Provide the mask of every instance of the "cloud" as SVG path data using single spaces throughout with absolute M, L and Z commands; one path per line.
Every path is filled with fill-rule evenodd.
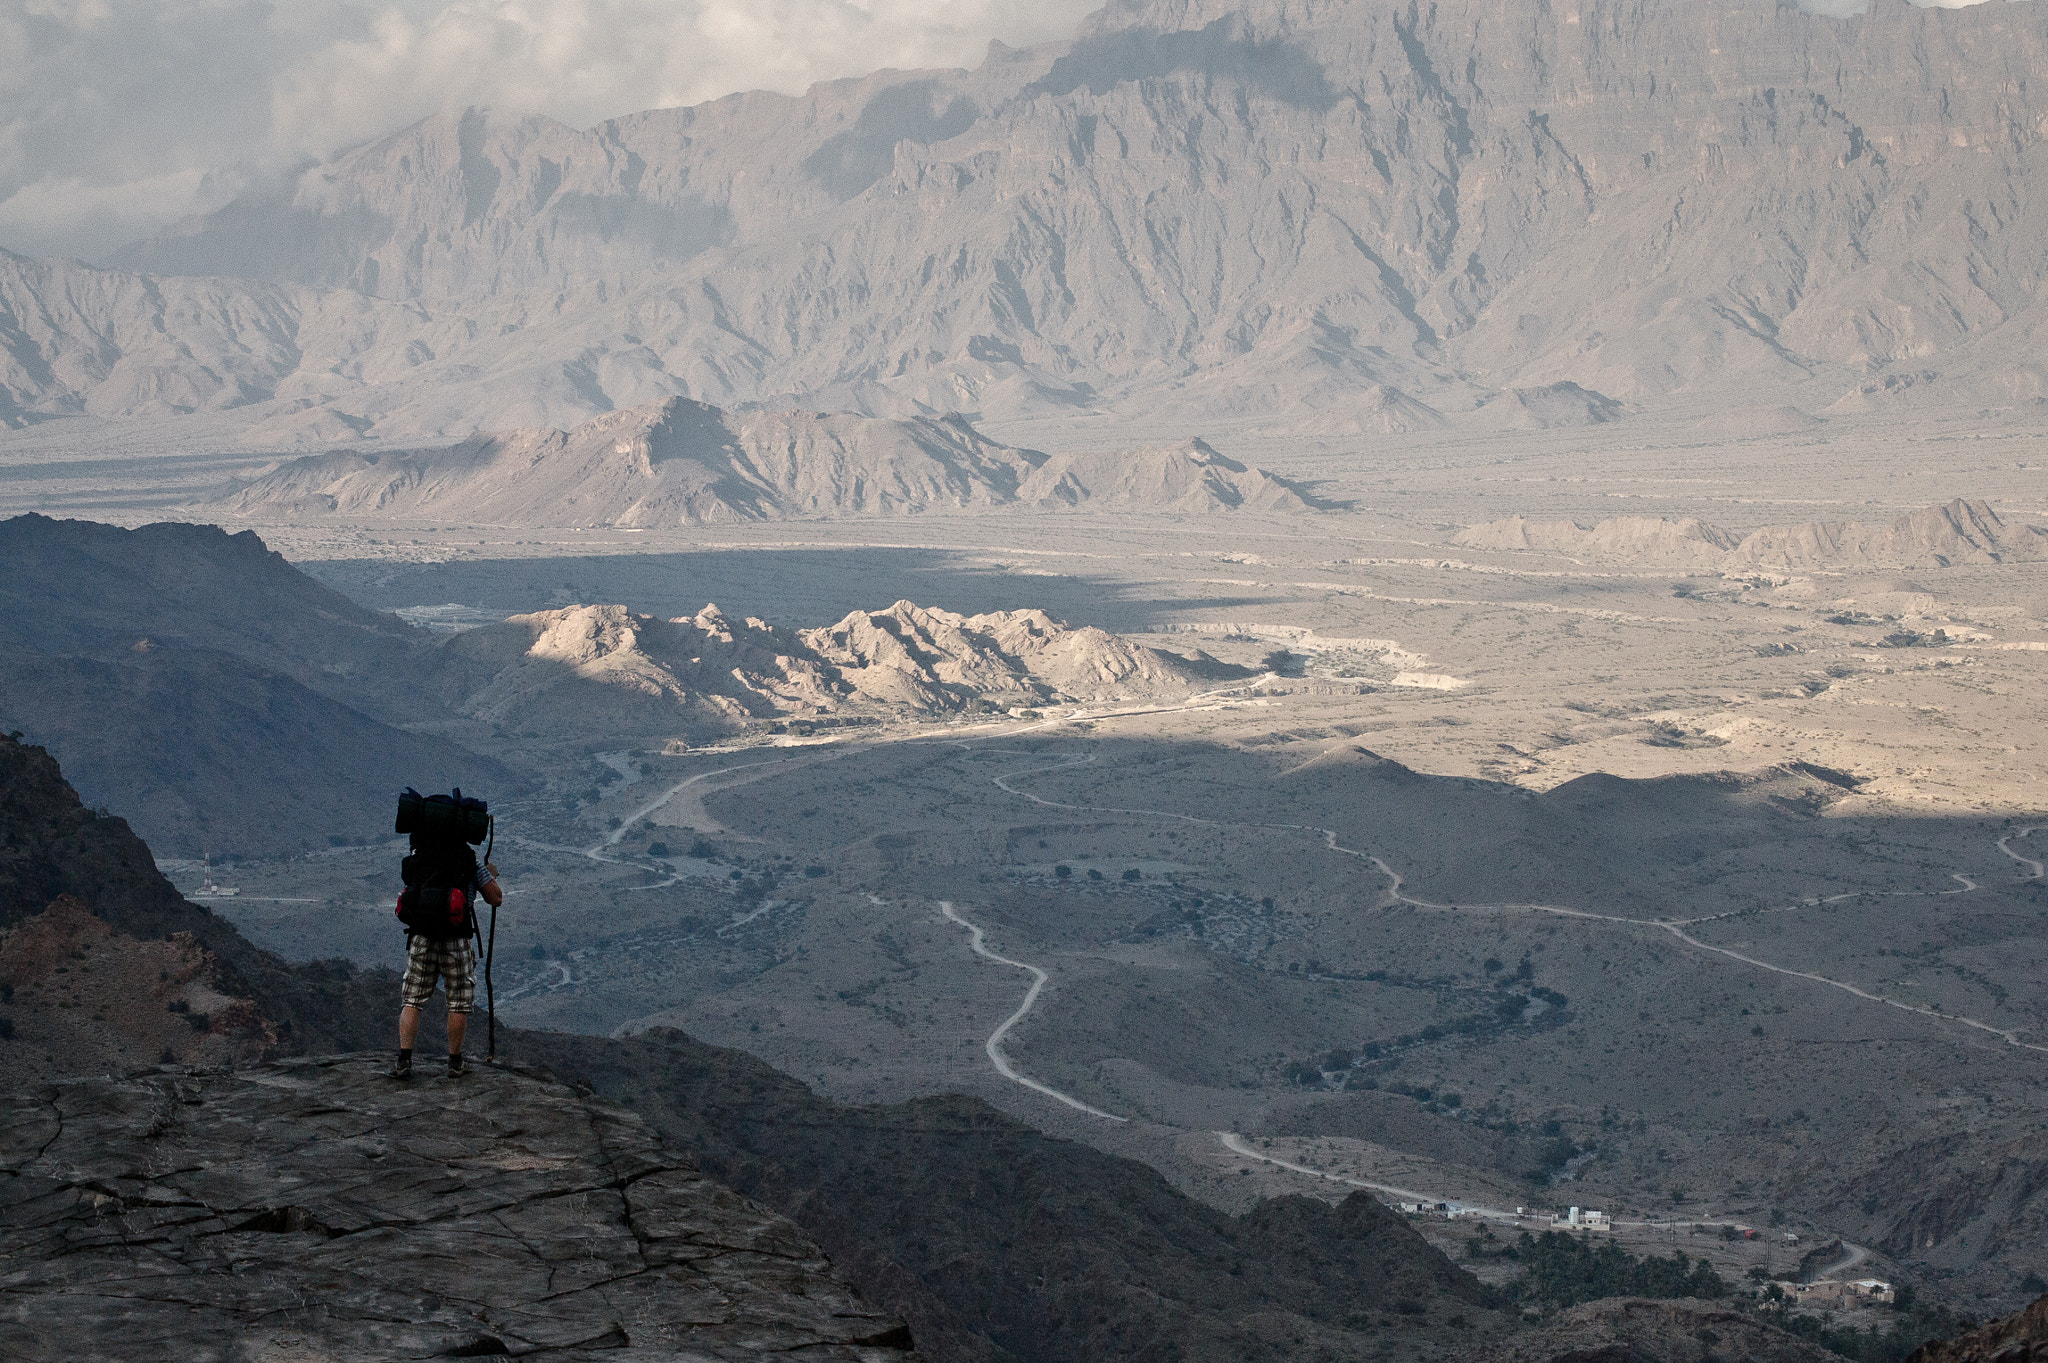
M 366 141 L 438 111 L 478 104 L 541 112 L 580 126 L 641 109 L 693 103 L 745 88 L 798 92 L 815 81 L 894 67 L 973 65 L 994 37 L 1017 46 L 1067 36 L 1095 0 L 717 0 L 0 0 L 0 245 L 25 253 L 97 256 L 179 218 L 217 206 L 252 181 Z
M 1064 37 L 1102 0 L 581 0 L 0 0 L 0 245 L 25 253 L 96 256 L 178 219 L 223 204 L 244 186 L 397 129 L 437 111 L 479 104 L 545 113 L 579 126 L 640 109 L 694 103 L 740 89 L 799 91 L 818 80 L 895 67 L 975 65 L 992 37 L 1017 46 Z M 1867 0 L 1805 0 L 1819 12 L 1861 13 Z

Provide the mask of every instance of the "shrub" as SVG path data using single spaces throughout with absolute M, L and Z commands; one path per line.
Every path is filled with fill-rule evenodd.
M 1125 870 L 1122 874 L 1122 879 L 1127 882 L 1135 882 L 1141 880 L 1141 872 L 1136 868 L 1131 868 Z
M 658 840 L 650 843 L 648 850 L 648 855 L 656 857 L 666 857 L 670 854 L 666 842 Z
M 1055 865 L 1054 871 L 1057 878 L 1069 878 L 1072 874 L 1072 868 L 1066 864 Z

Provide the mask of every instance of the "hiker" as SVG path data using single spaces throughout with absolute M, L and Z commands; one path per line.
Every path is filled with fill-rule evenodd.
M 473 905 L 479 897 L 495 911 L 504 902 L 495 864 L 485 855 L 481 862 L 470 844 L 484 839 L 491 826 L 484 801 L 464 800 L 458 787 L 453 796 L 422 797 L 409 788 L 401 798 L 397 831 L 412 834 L 412 851 L 401 864 L 406 888 L 398 900 L 397 916 L 406 929 L 408 962 L 403 983 L 397 1060 L 389 1073 L 392 1080 L 409 1080 L 421 1014 L 439 981 L 446 994 L 450 1078 L 466 1074 L 463 1049 L 469 1015 L 475 1003 L 478 923 Z
M 420 1025 L 421 1009 L 430 1001 L 438 978 L 443 984 L 447 1000 L 448 1076 L 461 1077 L 467 1070 L 463 1055 L 468 1015 L 474 1005 L 476 990 L 476 950 L 473 935 L 446 940 L 412 932 L 408 937 L 408 963 L 402 987 L 398 1057 L 390 1077 L 401 1080 L 411 1078 L 413 1048 Z M 493 863 L 486 861 L 479 866 L 473 881 L 474 893 L 495 909 L 503 904 L 503 892 Z

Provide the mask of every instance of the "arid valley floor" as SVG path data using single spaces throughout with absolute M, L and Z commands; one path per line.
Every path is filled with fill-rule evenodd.
M 1502 518 L 1698 517 L 1735 532 L 1820 519 L 1880 522 L 1955 497 L 1987 498 L 2009 525 L 2048 524 L 2048 441 L 1961 413 L 1903 423 L 1847 417 L 1809 431 L 1731 438 L 1705 414 L 1644 427 L 1305 442 L 1205 429 L 1216 447 L 1309 487 L 1339 510 L 1178 518 L 1041 513 L 828 520 L 636 533 L 306 519 L 235 523 L 360 603 L 450 628 L 576 602 L 687 616 L 705 604 L 802 627 L 903 598 L 964 613 L 1033 607 L 1176 653 L 1198 649 L 1245 672 L 1166 700 L 1097 700 L 791 733 L 759 724 L 709 743 L 634 731 L 613 741 L 534 736 L 509 757 L 546 777 L 496 807 L 507 898 L 494 953 L 499 1017 L 523 1026 L 618 1034 L 664 1025 L 757 1054 L 839 1100 L 873 1101 L 964 1089 L 1035 1125 L 1149 1161 L 1190 1193 L 1229 1209 L 1282 1189 L 1339 1196 L 1356 1183 L 1498 1215 L 1431 1224 L 1447 1243 L 1575 1204 L 1610 1211 L 1625 1242 L 1780 1269 L 1838 1238 L 1963 1303 L 2018 1301 L 2048 1209 L 2014 1174 L 2048 1147 L 2047 791 L 2042 775 L 2048 562 L 1739 571 L 1457 544 L 1461 531 Z M 293 959 L 397 960 L 388 829 L 340 828 L 329 852 L 210 869 L 240 894 L 207 902 L 256 942 Z M 94 451 L 132 429 L 8 436 L 0 508 L 128 523 L 186 517 L 194 492 L 265 460 L 192 451 L 181 486 Z M 1033 427 L 1000 434 L 1044 447 L 1115 443 L 1127 432 Z M 210 873 L 196 860 L 165 866 L 189 893 Z

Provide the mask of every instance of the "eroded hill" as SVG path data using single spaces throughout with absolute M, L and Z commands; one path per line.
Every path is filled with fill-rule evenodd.
M 804 412 L 729 412 L 678 397 L 597 417 L 569 431 L 534 429 L 492 432 L 453 447 L 407 452 L 334 452 L 294 460 L 207 505 L 228 517 L 297 521 L 325 517 L 383 522 L 453 517 L 491 525 L 664 527 L 826 516 L 983 512 L 1001 509 L 1141 511 L 1201 515 L 1234 510 L 1305 511 L 1319 504 L 1287 481 L 1228 458 L 1198 439 L 1174 447 L 1053 455 L 991 442 L 960 417 L 889 419 Z

